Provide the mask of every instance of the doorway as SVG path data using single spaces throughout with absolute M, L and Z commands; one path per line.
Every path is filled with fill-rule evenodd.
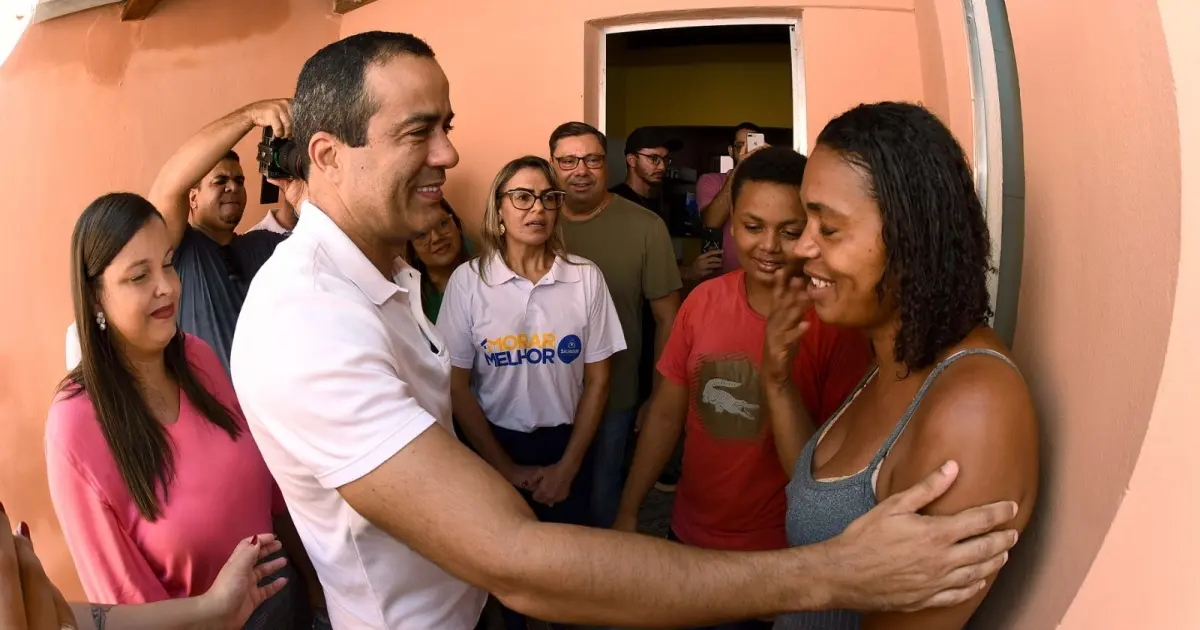
M 682 142 L 683 148 L 673 154 L 663 185 L 664 218 L 675 241 L 678 257 L 686 261 L 698 253 L 698 210 L 695 203 L 695 182 L 703 173 L 727 171 L 732 165 L 727 153 L 736 126 L 747 121 L 762 127 L 767 143 L 806 150 L 807 140 L 803 63 L 798 28 L 799 17 L 763 17 L 658 22 L 607 27 L 601 31 L 599 128 L 608 136 L 609 172 L 613 183 L 624 180 L 627 171 L 624 157 L 626 137 L 636 128 L 651 127 Z

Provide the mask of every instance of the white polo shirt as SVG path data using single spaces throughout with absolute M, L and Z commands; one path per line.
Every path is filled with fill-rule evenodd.
M 452 366 L 473 370 L 473 389 L 485 415 L 494 425 L 521 432 L 572 423 L 583 391 L 584 364 L 602 361 L 626 348 L 623 332 L 601 271 L 589 260 L 579 257 L 557 258 L 548 273 L 535 284 L 513 272 L 496 254 L 486 262 L 486 283 L 479 273 L 480 258 L 457 268 L 449 280 L 438 317 L 438 328 L 448 345 Z
M 398 259 L 393 282 L 383 277 L 338 226 L 314 205 L 307 204 L 291 237 L 282 243 L 254 279 L 237 323 L 231 359 L 232 379 L 252 433 L 279 486 L 324 589 L 332 625 L 340 630 L 375 629 L 426 629 L 471 630 L 476 625 L 487 595 L 450 575 L 362 517 L 340 495 L 336 489 L 367 475 L 436 423 L 452 432 L 448 355 L 442 338 L 423 314 L 419 296 L 419 274 Z

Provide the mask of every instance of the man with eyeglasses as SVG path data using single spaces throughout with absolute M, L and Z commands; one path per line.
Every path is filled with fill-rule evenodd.
M 639 365 L 643 352 L 645 319 L 650 319 L 657 329 L 653 341 L 655 361 L 665 344 L 681 302 L 682 280 L 670 236 L 663 220 L 651 210 L 607 190 L 606 138 L 599 130 L 582 122 L 568 122 L 555 129 L 548 144 L 559 187 L 567 193 L 560 223 L 569 252 L 593 261 L 603 273 L 624 332 L 627 350 L 613 356 L 609 397 L 604 416 L 593 442 L 594 458 L 592 513 L 596 527 L 610 527 L 615 520 L 624 481 L 626 447 L 642 402 Z M 646 318 L 643 309 L 648 302 L 650 317 Z
M 668 210 L 663 199 L 661 186 L 667 169 L 671 162 L 670 154 L 679 151 L 682 147 L 682 142 L 674 138 L 669 138 L 652 128 L 640 127 L 631 132 L 626 140 L 625 155 L 627 170 L 625 181 L 610 188 L 610 192 L 616 194 L 653 211 L 665 221 L 669 221 Z
M 278 137 L 287 137 L 291 124 L 291 105 L 288 99 L 276 99 L 246 105 L 204 127 L 183 144 L 163 166 L 151 188 L 148 198 L 162 214 L 175 246 L 173 260 L 181 282 L 182 291 L 178 318 L 182 329 L 201 338 L 213 348 L 228 372 L 235 327 L 251 280 L 285 236 L 266 229 L 256 230 L 239 235 L 234 231 L 241 220 L 247 203 L 244 174 L 233 147 L 255 128 L 271 126 Z M 303 190 L 297 185 L 282 187 L 287 195 Z

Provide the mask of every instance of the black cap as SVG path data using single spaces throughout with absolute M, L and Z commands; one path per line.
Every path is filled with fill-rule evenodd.
M 683 145 L 681 140 L 669 137 L 665 134 L 653 128 L 647 127 L 640 127 L 631 132 L 626 140 L 625 149 L 625 154 L 637 153 L 644 149 L 663 147 L 670 152 L 679 151 Z

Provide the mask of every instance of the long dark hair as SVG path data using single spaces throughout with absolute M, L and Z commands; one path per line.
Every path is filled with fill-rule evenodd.
M 112 193 L 98 198 L 87 207 L 77 221 L 71 240 L 71 287 L 82 360 L 60 383 L 58 391 L 70 398 L 86 393 L 94 406 L 100 427 L 124 481 L 142 517 L 152 522 L 160 518 L 174 474 L 174 459 L 169 437 L 163 425 L 153 417 L 137 385 L 136 379 L 124 355 L 113 342 L 111 332 L 100 330 L 95 314 L 100 303 L 101 275 L 136 233 L 151 221 L 163 221 L 162 217 L 150 202 L 133 193 Z M 178 382 L 185 396 L 210 422 L 237 440 L 242 431 L 232 414 L 200 382 L 187 360 L 183 332 L 178 330 L 163 352 L 168 374 Z M 157 492 L 159 488 L 162 494 L 161 504 Z
M 882 238 L 886 253 L 885 271 L 876 291 L 882 301 L 886 287 L 894 290 L 900 312 L 900 325 L 894 348 L 895 359 L 910 369 L 920 370 L 932 365 L 943 351 L 958 343 L 992 315 L 986 278 L 990 270 L 990 236 L 967 156 L 948 128 L 929 111 L 915 104 L 886 102 L 858 106 L 832 120 L 820 133 L 816 144 L 836 151 L 844 160 L 865 172 L 882 217 Z

